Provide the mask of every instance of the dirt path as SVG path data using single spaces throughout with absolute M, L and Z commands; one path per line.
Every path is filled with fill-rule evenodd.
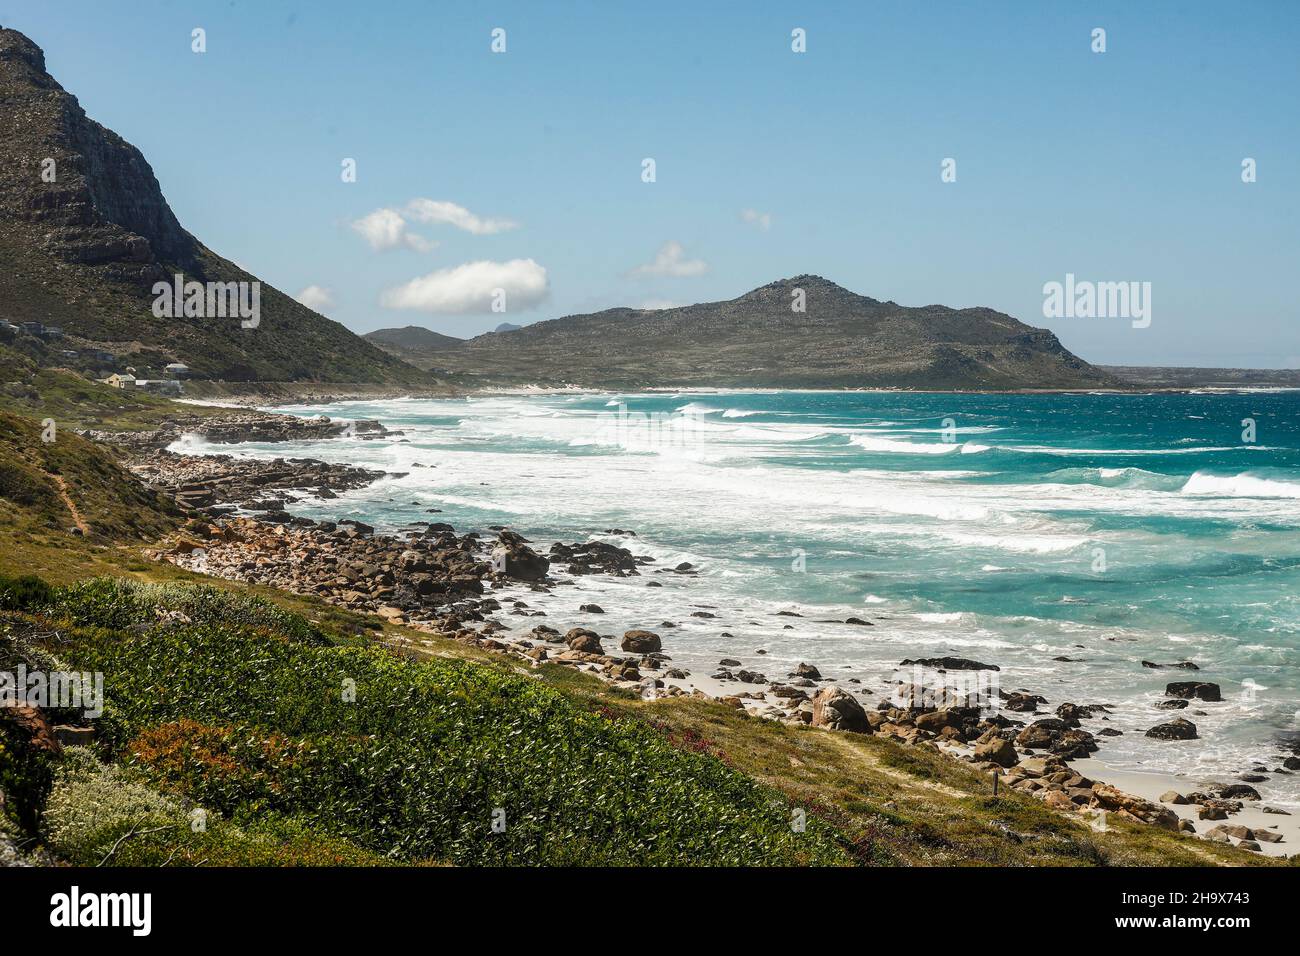
M 90 529 L 70 496 L 65 479 L 61 475 L 45 473 L 55 482 L 59 489 L 59 495 L 71 514 L 77 528 L 85 535 L 89 535 Z

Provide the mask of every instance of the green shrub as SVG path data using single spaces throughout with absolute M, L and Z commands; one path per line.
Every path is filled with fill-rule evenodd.
M 323 644 L 326 640 L 322 632 L 302 618 L 266 600 L 204 585 L 170 585 L 148 584 L 113 578 L 98 578 L 77 582 L 56 592 L 54 602 L 57 609 L 84 624 L 120 630 L 174 623 L 178 620 L 199 625 L 215 625 L 255 628 L 275 633 L 288 640 Z M 181 616 L 168 619 L 162 615 L 167 610 Z
M 167 865 L 270 866 L 299 866 L 380 865 L 389 861 L 339 839 L 316 833 L 302 820 L 269 816 L 242 827 L 209 812 L 202 827 L 195 828 L 188 805 L 155 792 L 121 768 L 100 763 L 86 750 L 70 748 L 57 770 L 42 824 L 47 846 L 61 858 L 78 865 L 149 866 Z
M 41 578 L 34 575 L 27 575 L 17 578 L 0 575 L 0 610 L 23 611 L 38 610 L 50 604 L 54 599 L 54 590 Z
M 834 829 L 813 818 L 804 832 L 792 833 L 790 805 L 709 754 L 685 752 L 641 721 L 590 712 L 543 683 L 477 663 L 453 660 L 407 661 L 376 647 L 326 645 L 304 620 L 263 603 L 201 588 L 99 581 L 61 591 L 59 606 L 77 622 L 118 629 L 157 621 L 159 608 L 182 611 L 190 621 L 108 633 L 72 627 L 60 652 L 78 668 L 105 672 L 108 709 L 98 725 L 101 739 L 141 776 L 179 799 L 198 803 L 248 825 L 283 818 L 395 861 L 443 860 L 463 864 L 787 864 L 848 862 Z M 493 832 L 494 814 L 504 813 L 505 832 Z

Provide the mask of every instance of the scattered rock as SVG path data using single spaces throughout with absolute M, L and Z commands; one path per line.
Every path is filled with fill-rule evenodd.
M 977 745 L 973 755 L 977 761 L 989 761 L 1004 767 L 1011 767 L 1019 763 L 1019 758 L 1011 741 L 1000 737 L 995 737 L 987 742 Z
M 662 649 L 660 636 L 647 630 L 630 630 L 625 632 L 620 646 L 625 652 L 644 654 L 660 652 Z
M 574 628 L 565 633 L 565 641 L 571 650 L 586 653 L 602 655 L 604 651 L 600 638 L 595 632 L 585 628 Z
M 937 657 L 939 658 L 911 659 L 904 659 L 899 666 L 916 666 L 929 667 L 941 670 L 986 670 L 999 671 L 1000 667 L 958 657 Z
M 1183 718 L 1178 718 L 1172 721 L 1154 726 L 1145 732 L 1146 736 L 1154 739 L 1167 740 L 1189 740 L 1198 738 L 1197 728 L 1195 724 Z
M 1192 699 L 1197 699 L 1209 702 L 1218 702 L 1222 700 L 1220 687 L 1217 683 L 1188 681 L 1169 683 L 1166 688 L 1166 695 L 1173 698 Z

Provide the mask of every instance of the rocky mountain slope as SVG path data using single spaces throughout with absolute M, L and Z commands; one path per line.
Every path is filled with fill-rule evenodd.
M 256 329 L 244 329 L 237 318 L 155 318 L 151 285 L 178 272 L 196 282 L 254 282 L 256 278 L 212 251 L 184 229 L 170 209 L 149 164 L 136 148 L 85 115 L 78 102 L 47 73 L 42 50 L 19 31 L 0 28 L 0 318 L 59 326 L 69 335 L 118 353 L 139 353 L 135 365 L 158 365 L 180 360 L 202 377 L 236 380 L 366 382 L 428 385 L 428 377 L 262 282 L 260 323 Z
M 368 341 L 391 354 L 424 368 L 435 366 L 434 354 L 462 345 L 465 340 L 432 331 L 424 327 L 412 326 L 377 330 L 362 336 Z
M 936 305 L 912 308 L 859 295 L 821 277 L 803 275 L 771 283 L 732 300 L 654 311 L 622 308 L 546 321 L 512 331 L 488 333 L 436 352 L 402 351 L 415 362 L 498 383 L 572 384 L 610 388 L 716 386 L 745 387 L 885 387 L 947 390 L 1056 389 L 1123 387 L 1109 374 L 1065 350 L 1054 334 L 988 308 L 954 309 Z M 791 308 L 802 289 L 805 311 Z M 388 341 L 385 333 L 372 333 L 376 342 Z

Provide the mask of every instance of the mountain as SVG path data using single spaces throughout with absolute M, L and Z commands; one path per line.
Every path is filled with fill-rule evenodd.
M 157 318 L 153 313 L 153 284 L 181 272 L 187 282 L 256 282 L 256 277 L 213 252 L 182 227 L 165 200 L 153 172 L 141 152 L 113 132 L 88 118 L 77 101 L 47 73 L 42 49 L 18 31 L 0 28 L 0 317 L 12 322 L 37 321 L 62 328 L 65 334 L 128 357 L 124 363 L 148 368 L 180 360 L 199 377 L 246 381 L 311 381 L 429 385 L 430 378 L 263 282 L 258 327 L 243 329 L 238 318 Z
M 432 331 L 420 326 L 407 326 L 400 328 L 393 328 L 377 330 L 362 337 L 381 348 L 394 351 L 407 350 L 441 350 L 461 345 L 465 340 Z
M 497 325 L 494 331 L 499 333 L 517 330 L 518 329 L 523 327 L 512 323 L 504 322 Z
M 937 305 L 909 308 L 859 295 L 819 276 L 803 275 L 769 284 L 731 300 L 660 310 L 618 308 L 541 322 L 505 333 L 486 333 L 436 355 L 437 367 L 488 383 L 576 385 L 622 389 L 645 387 L 887 387 L 947 390 L 1057 389 L 1123 387 L 1113 376 L 1068 352 L 1050 331 L 1031 327 L 1008 315 L 986 308 L 954 309 Z M 806 310 L 796 312 L 791 306 L 802 292 Z
M 400 328 L 381 329 L 367 334 L 363 337 L 389 354 L 416 367 L 426 370 L 444 379 L 448 377 L 443 360 L 446 351 L 461 346 L 465 340 L 432 331 L 421 326 L 407 326 Z M 461 379 L 460 375 L 451 378 Z

